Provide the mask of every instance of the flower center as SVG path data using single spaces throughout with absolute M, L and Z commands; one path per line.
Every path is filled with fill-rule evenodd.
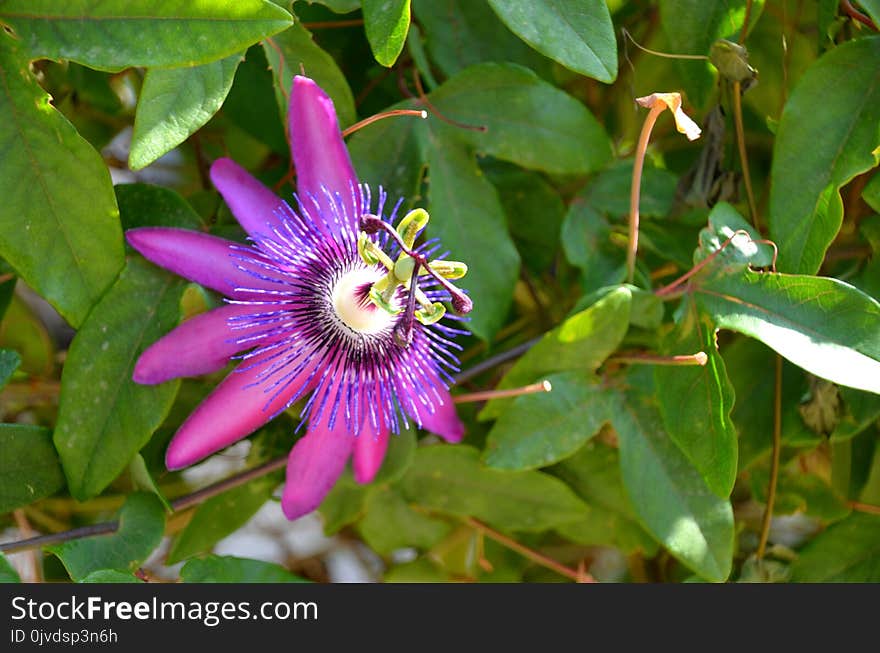
M 336 283 L 331 293 L 331 299 L 334 310 L 337 316 L 344 324 L 357 333 L 368 334 L 376 334 L 391 326 L 395 320 L 395 315 L 380 309 L 369 299 L 369 291 L 371 286 L 381 278 L 382 274 L 378 270 L 365 268 L 356 268 L 343 274 Z

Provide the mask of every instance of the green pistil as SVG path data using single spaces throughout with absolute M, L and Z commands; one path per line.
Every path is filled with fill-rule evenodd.
M 412 257 L 419 256 L 412 251 L 418 235 L 429 222 L 429 214 L 423 209 L 419 208 L 407 213 L 394 229 L 386 225 L 384 230 L 393 231 L 402 251 L 395 262 L 363 231 L 358 236 L 358 251 L 363 261 L 370 265 L 381 264 L 388 272 L 370 288 L 369 298 L 375 305 L 393 315 L 403 312 L 403 307 L 394 307 L 393 301 L 397 288 L 401 286 L 410 291 L 417 261 Z M 438 260 L 425 263 L 422 259 L 418 275 L 432 274 L 447 279 L 459 279 L 467 273 L 467 266 L 463 262 Z M 441 319 L 446 313 L 446 307 L 440 302 L 431 302 L 423 292 L 416 287 L 414 299 L 421 308 L 414 310 L 413 314 L 423 325 L 430 325 Z M 376 216 L 365 216 L 369 221 L 380 221 Z M 426 263 L 430 270 L 424 269 Z

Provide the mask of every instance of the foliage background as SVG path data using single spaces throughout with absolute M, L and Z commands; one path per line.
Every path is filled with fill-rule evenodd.
M 223 374 L 146 388 L 130 381 L 137 354 L 181 320 L 218 305 L 218 297 L 147 263 L 123 245 L 122 230 L 143 225 L 181 226 L 241 240 L 245 236 L 206 178 L 211 160 L 228 154 L 289 197 L 289 156 L 283 122 L 290 79 L 301 68 L 332 95 L 343 127 L 392 107 L 427 108 L 429 119 L 395 118 L 365 126 L 348 140 L 359 178 L 432 213 L 430 231 L 471 268 L 465 284 L 475 301 L 457 393 L 551 381 L 553 392 L 458 405 L 468 431 L 462 445 L 439 445 L 431 435 L 410 431 L 395 439 L 379 478 L 365 487 L 344 476 L 320 508 L 325 530 L 363 543 L 375 553 L 384 580 L 880 581 L 880 398 L 880 216 L 880 35 L 880 3 L 794 0 L 540 0 L 106 1 L 7 0 L 0 4 L 0 383 L 0 521 L 10 541 L 41 533 L 26 580 L 131 581 L 150 579 L 141 566 L 158 549 L 184 581 L 282 581 L 325 578 L 322 568 L 293 559 L 283 566 L 210 552 L 274 497 L 279 472 L 237 475 L 200 493 L 199 476 L 167 472 L 161 462 L 169 436 Z M 682 91 L 687 112 L 705 127 L 702 139 L 689 144 L 662 115 L 648 149 L 641 193 L 640 255 L 632 283 L 624 283 L 631 176 L 643 111 L 632 100 L 656 91 Z M 296 406 L 228 455 L 250 470 L 285 455 L 294 437 Z M 758 74 L 738 73 L 713 45 L 721 37 L 743 43 Z M 739 119 L 755 202 L 751 216 L 735 126 Z M 712 61 L 663 58 L 640 50 L 633 42 L 666 54 L 713 55 Z M 667 364 L 696 353 L 706 353 L 703 366 Z M 0 580 L 18 580 L 18 573 L 0 556 Z

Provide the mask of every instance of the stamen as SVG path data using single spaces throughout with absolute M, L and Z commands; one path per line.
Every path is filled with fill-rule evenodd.
M 474 402 L 502 398 L 516 397 L 528 394 L 532 394 L 552 391 L 552 385 L 547 379 L 543 381 L 517 388 L 502 390 L 496 390 L 482 391 L 453 396 L 453 403 L 461 403 Z
M 428 115 L 427 111 L 423 110 L 396 109 L 376 114 L 358 122 L 343 131 L 341 136 L 346 137 L 367 126 L 382 119 L 399 116 L 416 116 L 422 119 L 427 119 Z

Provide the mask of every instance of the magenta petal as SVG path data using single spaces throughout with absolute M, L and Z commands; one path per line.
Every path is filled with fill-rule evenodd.
M 387 449 L 389 441 L 389 430 L 384 421 L 380 422 L 378 431 L 374 431 L 368 418 L 355 439 L 353 461 L 354 478 L 357 482 L 363 484 L 371 482 L 382 465 Z
M 274 360 L 270 351 L 242 362 L 195 410 L 182 425 L 173 438 L 166 453 L 166 466 L 171 470 L 183 468 L 230 445 L 251 433 L 264 424 L 286 406 L 288 402 L 307 381 L 314 366 L 306 366 L 271 402 L 274 391 L 266 392 L 267 386 L 266 382 L 253 385 L 260 373 L 270 367 Z M 292 361 L 291 370 L 297 361 Z
M 297 442 L 291 451 L 288 460 L 285 484 L 282 497 L 282 508 L 288 519 L 295 519 L 316 509 L 342 473 L 354 445 L 355 438 L 345 419 L 336 419 L 332 429 L 323 422 L 316 426 L 310 424 L 306 435 Z
M 133 380 L 142 384 L 157 384 L 175 378 L 207 374 L 223 368 L 234 354 L 253 347 L 255 343 L 251 340 L 241 341 L 264 332 L 266 327 L 249 327 L 245 329 L 234 329 L 230 327 L 229 318 L 255 313 L 254 306 L 226 305 L 191 318 L 159 340 L 142 353 L 134 368 Z M 258 344 L 265 345 L 271 339 L 264 339 Z
M 282 223 L 278 213 L 290 215 L 290 210 L 277 195 L 231 159 L 221 158 L 214 162 L 210 171 L 211 180 L 223 197 L 233 214 L 248 234 L 254 238 L 268 235 Z
M 436 434 L 448 442 L 453 443 L 461 442 L 464 435 L 464 425 L 458 417 L 451 395 L 440 383 L 437 377 L 435 389 L 439 399 L 431 391 L 430 396 L 434 410 L 433 414 L 425 407 L 419 405 L 418 416 L 411 409 L 407 410 L 411 417 L 419 423 L 421 428 Z
M 284 289 L 285 285 L 273 283 L 242 270 L 239 266 L 249 267 L 242 258 L 257 258 L 252 255 L 246 256 L 241 252 L 242 246 L 227 240 L 190 230 L 159 227 L 146 227 L 128 230 L 125 235 L 129 243 L 148 260 L 181 276 L 231 297 L 243 296 L 248 293 L 236 292 L 236 288 L 273 289 Z
M 297 176 L 297 188 L 300 200 L 315 224 L 324 231 L 335 233 L 340 230 L 335 217 L 355 228 L 362 212 L 361 196 L 358 187 L 359 183 L 341 134 L 333 102 L 313 80 L 302 76 L 296 76 L 293 81 L 289 104 L 289 120 L 292 155 Z M 332 204 L 325 195 L 325 189 L 334 197 L 339 195 L 343 214 L 338 216 Z M 321 211 L 314 211 L 310 197 L 319 203 Z

